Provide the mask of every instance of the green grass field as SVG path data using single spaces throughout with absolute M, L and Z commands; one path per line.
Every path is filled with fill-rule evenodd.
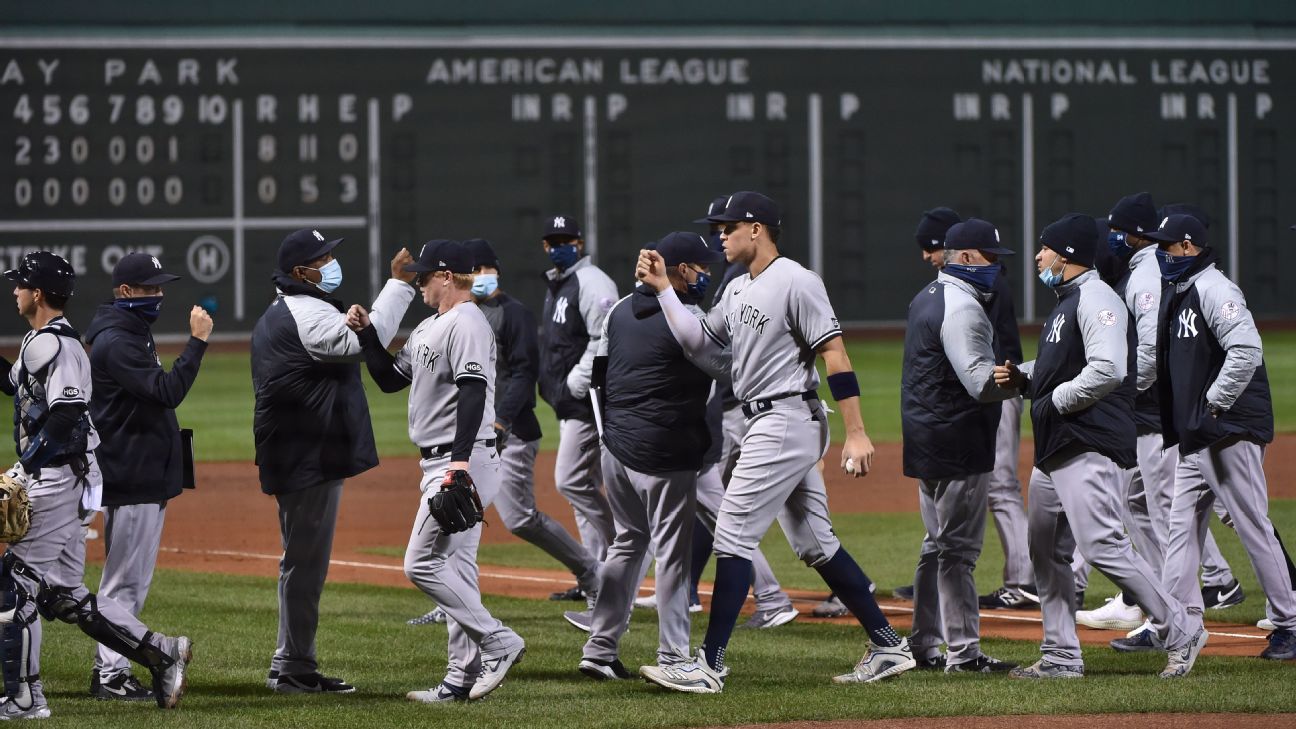
M 254 402 L 247 354 L 215 353 L 205 356 L 197 383 L 177 413 L 183 426 L 196 428 L 195 447 L 199 460 L 251 460 L 253 456 L 251 429 Z M 903 344 L 898 341 L 856 341 L 848 344 L 852 362 L 860 380 L 863 416 L 871 436 L 876 442 L 894 442 L 900 439 L 899 392 Z M 1265 334 L 1266 361 L 1273 394 L 1277 427 L 1281 431 L 1296 431 L 1296 332 L 1284 331 Z M 366 372 L 364 376 L 380 455 L 409 455 L 414 452 L 407 435 L 407 391 L 386 395 L 376 388 Z M 557 441 L 557 426 L 551 409 L 541 401 L 537 410 L 545 436 L 541 448 L 553 449 Z M 840 419 L 832 418 L 835 439 L 840 439 Z M 1035 341 L 1026 341 L 1027 357 L 1033 356 Z M 1023 424 L 1024 435 L 1030 435 L 1029 417 Z M 828 397 L 825 385 L 821 392 Z

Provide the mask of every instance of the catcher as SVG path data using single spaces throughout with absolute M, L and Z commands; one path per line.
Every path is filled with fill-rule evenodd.
M 364 308 L 354 304 L 348 313 L 348 326 L 357 332 L 371 376 L 384 392 L 395 392 L 409 386 L 409 435 L 420 450 L 422 471 L 420 504 L 405 556 L 405 575 L 448 614 L 448 672 L 438 685 L 406 694 L 411 701 L 435 703 L 480 699 L 495 689 L 526 651 L 523 639 L 497 619 L 482 605 L 476 562 L 483 508 L 497 495 L 500 483 L 500 463 L 495 441 L 494 392 L 497 354 L 492 328 L 471 297 L 473 261 L 468 251 L 457 241 L 435 240 L 425 244 L 416 262 L 403 268 L 416 274 L 424 303 L 438 312 L 421 323 L 394 357 L 381 344 Z
M 59 256 L 43 251 L 26 255 L 18 267 L 3 274 L 14 283 L 17 308 L 33 329 L 24 338 L 18 359 L 8 373 L 9 388 L 15 391 L 15 438 L 20 459 L 6 474 L 8 498 L 0 499 L 0 522 L 15 532 L 4 535 L 10 546 L 0 562 L 0 662 L 3 666 L 5 698 L 0 704 L 0 720 L 49 718 L 50 714 L 39 672 L 42 624 L 38 617 L 75 624 L 91 638 L 151 670 L 153 692 L 160 708 L 174 708 L 185 690 L 192 643 L 188 637 L 168 637 L 152 631 L 112 598 L 99 598 L 83 585 L 85 543 L 83 526 L 100 506 L 102 481 L 94 452 L 100 441 L 87 410 L 92 391 L 90 364 L 77 333 L 61 314 L 76 284 L 72 266 Z M 30 499 L 29 527 L 24 530 L 23 499 L 14 488 L 25 489 Z

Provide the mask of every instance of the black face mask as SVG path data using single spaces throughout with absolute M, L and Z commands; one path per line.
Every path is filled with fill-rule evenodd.
M 114 299 L 114 306 L 119 309 L 135 312 L 148 322 L 152 323 L 158 319 L 164 296 L 154 296 Z

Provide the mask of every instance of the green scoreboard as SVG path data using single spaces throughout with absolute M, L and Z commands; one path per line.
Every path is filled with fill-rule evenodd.
M 370 302 L 396 249 L 440 237 L 490 238 L 503 258 L 503 286 L 538 307 L 547 260 L 538 240 L 547 217 L 560 214 L 580 219 L 592 254 L 626 292 L 641 244 L 674 230 L 692 230 L 711 198 L 744 188 L 764 191 L 785 210 L 784 252 L 822 274 L 843 322 L 902 321 L 910 298 L 930 277 L 911 235 L 922 210 L 942 204 L 994 222 L 1006 244 L 1024 254 L 1010 263 L 1019 311 L 1025 321 L 1047 312 L 1049 294 L 1034 281 L 1033 253 L 1040 228 L 1065 212 L 1101 215 L 1123 194 L 1148 189 L 1158 203 L 1191 201 L 1211 214 L 1211 241 L 1261 317 L 1292 317 L 1296 306 L 1281 290 L 1280 270 L 1296 249 L 1296 75 L 1296 40 L 1069 40 L 839 37 L 553 36 L 363 37 L 290 31 L 277 36 L 0 36 L 0 265 L 11 268 L 26 250 L 50 249 L 70 259 L 80 275 L 70 318 L 84 327 L 94 305 L 110 296 L 109 272 L 121 254 L 143 249 L 186 278 L 171 288 L 159 331 L 184 332 L 190 302 L 213 309 L 219 333 L 247 332 L 273 295 L 270 274 L 279 240 L 302 226 L 347 239 L 337 251 L 346 278 L 338 294 L 349 302 Z M 25 325 L 14 315 L 0 319 L 0 336 L 18 336 Z M 405 324 L 427 315 L 416 302 Z

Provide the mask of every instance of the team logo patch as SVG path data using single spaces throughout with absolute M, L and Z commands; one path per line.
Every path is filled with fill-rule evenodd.
M 1101 310 L 1098 315 L 1098 320 L 1101 325 L 1109 327 L 1114 326 L 1117 322 L 1116 314 L 1110 310 Z
M 66 398 L 74 398 L 79 396 L 80 392 L 78 388 L 72 387 L 65 387 L 62 392 L 62 396 Z
M 1155 295 L 1151 292 L 1146 291 L 1139 294 L 1136 300 L 1136 304 L 1138 311 L 1143 312 L 1149 311 L 1155 307 Z
M 1227 301 L 1221 306 L 1220 313 L 1223 319 L 1232 321 L 1237 318 L 1241 312 L 1241 307 L 1236 301 Z
M 469 372 L 479 373 L 482 372 L 482 367 L 479 363 L 475 362 L 469 362 L 465 364 L 464 369 Z
M 602 298 L 599 302 L 599 306 L 603 312 L 609 311 L 615 304 L 617 302 L 611 298 Z

